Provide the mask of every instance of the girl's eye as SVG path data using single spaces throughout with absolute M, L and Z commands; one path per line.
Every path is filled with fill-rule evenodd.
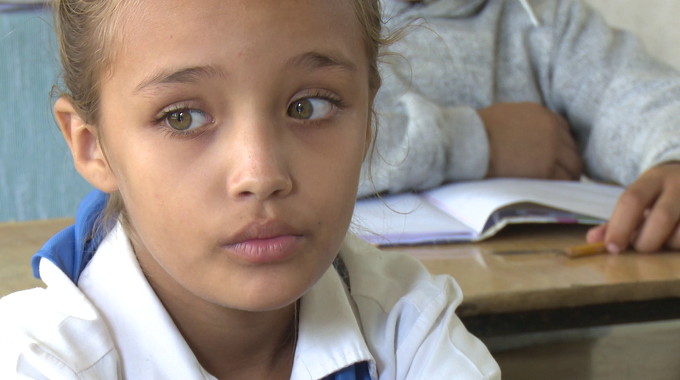
M 170 112 L 166 117 L 166 123 L 172 128 L 179 131 L 186 131 L 206 125 L 210 122 L 209 117 L 204 112 L 197 110 L 184 109 Z
M 288 109 L 288 115 L 294 118 L 309 120 L 318 119 L 326 117 L 333 109 L 333 103 L 328 100 L 320 98 L 303 98 L 292 103 Z

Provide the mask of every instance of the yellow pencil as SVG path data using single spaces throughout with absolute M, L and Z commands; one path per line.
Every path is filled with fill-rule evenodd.
M 595 243 L 582 245 L 565 248 L 564 253 L 569 257 L 577 257 L 596 254 L 603 253 L 607 252 L 606 246 L 604 242 Z

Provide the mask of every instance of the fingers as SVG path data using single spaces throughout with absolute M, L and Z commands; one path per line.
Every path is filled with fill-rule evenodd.
M 574 138 L 571 132 L 571 128 L 568 122 L 562 117 L 556 114 L 555 113 L 559 141 L 564 145 L 570 149 L 574 151 L 578 151 L 578 147 Z
M 557 156 L 557 164 L 570 175 L 568 179 L 572 180 L 580 178 L 583 170 L 583 161 L 579 154 L 577 145 L 572 135 L 570 126 L 566 120 L 557 114 L 554 114 L 556 123 L 558 137 Z
M 649 169 L 622 194 L 606 227 L 605 238 L 608 250 L 615 253 L 623 250 L 632 242 L 635 249 L 641 252 L 654 252 L 660 250 L 664 245 L 668 248 L 675 250 L 680 249 L 680 165 L 676 163 L 668 163 Z M 600 226 L 590 230 L 587 236 L 588 241 L 596 240 L 601 232 Z
M 566 170 L 560 165 L 555 165 L 551 174 L 550 178 L 554 180 L 573 180 L 574 178 L 572 174 Z
M 572 180 L 580 178 L 583 168 L 583 161 L 577 151 L 569 148 L 562 144 L 558 148 L 556 165 L 560 167 L 569 174 L 568 179 Z
M 665 244 L 668 249 L 675 250 L 680 250 L 680 226 L 676 226 L 670 237 L 667 239 L 666 244 Z
M 604 241 L 607 228 L 607 222 L 602 224 L 594 227 L 589 230 L 586 235 L 586 239 L 587 243 L 595 243 L 599 242 Z
M 635 250 L 642 252 L 653 252 L 658 251 L 675 230 L 680 218 L 680 189 L 671 187 L 664 188 L 651 210 L 645 219 L 639 235 L 634 242 Z
M 662 181 L 651 179 L 653 180 L 636 181 L 627 189 L 624 192 L 618 200 L 612 215 L 608 223 L 605 239 L 608 251 L 612 253 L 619 253 L 625 250 L 629 245 L 631 237 L 634 232 L 640 225 L 644 217 L 644 211 L 659 197 L 662 187 Z

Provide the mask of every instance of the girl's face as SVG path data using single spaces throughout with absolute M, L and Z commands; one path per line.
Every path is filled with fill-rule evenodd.
M 125 11 L 121 46 L 109 78 L 102 84 L 101 140 L 116 186 L 122 194 L 135 238 L 134 248 L 151 283 L 180 295 L 195 296 L 223 306 L 244 310 L 273 310 L 290 304 L 307 291 L 327 269 L 337 253 L 351 219 L 361 164 L 369 143 L 371 92 L 368 87 L 368 65 L 359 24 L 350 1 L 304 0 L 203 0 L 146 0 Z

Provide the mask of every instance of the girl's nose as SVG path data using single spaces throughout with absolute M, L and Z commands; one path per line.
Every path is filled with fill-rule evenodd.
M 284 197 L 292 191 L 293 183 L 290 171 L 290 162 L 285 143 L 278 138 L 275 128 L 265 128 L 261 126 L 243 127 L 244 132 L 239 134 L 233 144 L 234 150 L 230 156 L 233 163 L 231 172 L 229 176 L 228 187 L 229 196 L 235 199 L 253 198 L 259 200 L 264 200 L 275 197 Z

